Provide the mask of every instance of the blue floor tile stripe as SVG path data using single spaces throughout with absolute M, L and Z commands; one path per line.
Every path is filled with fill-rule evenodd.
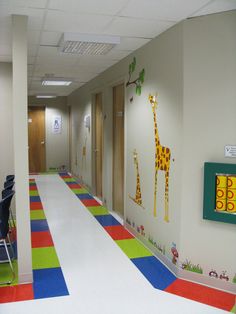
M 37 299 L 53 297 L 69 295 L 69 294 L 65 281 L 61 268 L 60 267 L 58 268 L 49 268 L 45 269 L 33 270 L 33 275 L 34 281 L 33 285 L 34 293 L 34 298 Z
M 49 231 L 49 227 L 47 223 L 47 220 L 43 219 L 45 220 L 31 220 L 31 232 L 47 231 Z
M 121 225 L 112 215 L 97 215 L 99 216 L 94 216 L 97 221 L 104 227 L 106 226 L 110 226 Z
M 86 194 L 77 194 L 77 197 L 82 200 L 87 199 L 94 199 L 93 196 L 89 195 L 91 194 L 84 193 Z
M 153 286 L 154 287 L 160 290 L 164 290 L 165 289 L 176 280 L 176 278 L 155 256 L 148 256 L 150 257 L 136 258 L 130 260 L 135 264 L 135 265 L 142 273 Z
M 40 196 L 30 196 L 30 202 L 41 202 Z
M 33 287 L 34 299 L 38 299 L 56 297 L 69 295 L 67 287 L 61 267 L 57 267 L 53 268 L 46 268 L 33 270 Z M 48 224 L 46 219 L 42 219 L 38 220 L 30 220 L 31 226 L 31 232 L 50 231 Z M 40 196 L 29 197 L 31 202 L 41 202 Z M 39 250 L 42 248 L 36 248 Z M 35 184 L 37 187 L 36 183 Z
M 155 256 L 148 256 L 150 257 L 135 258 L 131 260 L 134 264 L 152 285 L 155 288 L 161 290 L 165 289 L 177 279 Z M 110 215 L 99 215 L 93 216 L 103 227 L 121 225 L 113 216 L 109 214 Z M 88 199 L 94 199 L 94 197 L 89 194 L 80 194 L 76 196 L 81 200 Z M 70 182 L 66 182 L 62 179 L 70 188 L 69 184 Z

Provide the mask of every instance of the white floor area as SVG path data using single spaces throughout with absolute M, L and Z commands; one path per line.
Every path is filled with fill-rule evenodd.
M 62 180 L 58 175 L 35 176 L 38 188 L 55 246 L 65 278 L 70 295 L 65 297 L 60 297 L 4 304 L 0 304 L 0 314 L 45 314 L 49 313 L 66 314 L 157 314 L 212 314 L 229 313 L 224 311 L 182 298 L 154 289 L 151 285 L 120 249 Z

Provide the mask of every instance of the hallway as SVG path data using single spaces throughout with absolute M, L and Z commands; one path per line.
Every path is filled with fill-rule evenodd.
M 120 249 L 102 227 L 58 175 L 35 175 L 35 179 L 59 260 L 70 296 L 4 304 L 0 304 L 0 313 L 8 314 L 51 313 L 55 311 L 59 313 L 105 314 L 132 313 L 138 314 L 145 313 L 151 314 L 158 313 L 200 314 L 226 313 L 226 312 L 161 291 L 153 287 Z

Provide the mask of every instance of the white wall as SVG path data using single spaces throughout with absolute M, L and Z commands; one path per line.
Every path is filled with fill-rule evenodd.
M 28 99 L 28 104 L 34 106 L 45 106 L 45 113 L 46 151 L 46 166 L 47 170 L 54 168 L 59 168 L 63 165 L 65 165 L 66 169 L 70 170 L 69 159 L 69 108 L 67 105 L 66 97 L 58 97 L 54 99 L 37 99 L 31 95 Z M 52 122 L 54 116 L 61 116 L 62 120 L 62 126 L 61 133 L 53 134 L 52 129 Z
M 205 161 L 212 162 L 235 163 L 235 159 L 224 158 L 224 146 L 228 144 L 236 145 L 236 60 L 235 56 L 236 46 L 236 38 L 235 34 L 236 24 L 236 11 L 212 15 L 188 20 L 184 22 L 184 140 L 182 180 L 182 191 L 181 258 L 190 260 L 195 264 L 200 264 L 206 276 L 213 268 L 219 275 L 225 269 L 231 280 L 236 272 L 236 226 L 232 224 L 202 220 L 203 196 L 203 166 Z
M 12 65 L 9 63 L 0 63 L 0 145 L 1 149 L 0 160 L 0 186 L 2 187 L 5 180 L 6 174 L 14 174 L 14 163 L 13 158 L 14 160 L 13 149 L 13 131 L 12 127 L 13 123 L 12 112 Z
M 112 210 L 112 125 L 113 121 L 112 108 L 112 87 L 128 80 L 129 64 L 135 55 L 137 62 L 135 78 L 141 69 L 145 68 L 146 73 L 141 96 L 135 95 L 133 86 L 128 87 L 125 91 L 125 132 L 126 136 L 125 143 L 126 165 L 125 216 L 129 220 L 135 223 L 135 227 L 132 231 L 137 233 L 137 226 L 143 225 L 145 229 L 145 237 L 140 235 L 141 239 L 155 249 L 148 241 L 149 236 L 159 245 L 166 250 L 166 256 L 171 261 L 171 249 L 173 241 L 179 248 L 179 216 L 181 203 L 181 187 L 179 182 L 181 174 L 182 116 L 182 26 L 178 25 L 137 51 L 70 95 L 67 102 L 72 108 L 72 169 L 74 173 L 82 177 L 84 182 L 90 189 L 94 190 L 92 171 L 92 161 L 93 157 L 92 144 L 92 129 L 89 135 L 84 128 L 83 121 L 85 115 L 92 112 L 93 94 L 101 92 L 103 96 L 104 132 L 104 160 L 103 183 L 103 198 L 108 209 Z M 155 148 L 154 129 L 152 109 L 148 99 L 149 93 L 158 93 L 158 127 L 162 145 L 171 148 L 172 158 L 169 183 L 170 187 L 170 223 L 164 222 L 164 193 L 165 183 L 164 172 L 160 171 L 158 175 L 157 218 L 153 214 L 155 155 Z M 130 199 L 128 195 L 135 196 L 136 184 L 136 175 L 133 160 L 133 152 L 136 148 L 139 154 L 139 164 L 144 210 Z M 82 161 L 82 148 L 86 133 L 88 137 L 87 146 L 87 157 L 86 162 L 89 167 L 85 170 Z M 131 95 L 134 100 L 130 103 Z M 77 158 L 77 165 L 74 163 Z
M 135 229 L 126 224 L 141 240 L 158 254 L 169 267 L 183 277 L 233 291 L 236 286 L 231 283 L 236 270 L 235 225 L 202 220 L 203 200 L 203 165 L 205 161 L 235 162 L 224 158 L 224 144 L 235 144 L 236 89 L 235 85 L 236 63 L 235 59 L 236 43 L 235 35 L 236 11 L 191 19 L 178 24 L 161 35 L 70 95 L 67 102 L 72 106 L 72 146 L 73 150 L 72 165 L 73 172 L 82 176 L 85 183 L 93 190 L 92 170 L 83 171 L 81 162 L 82 150 L 81 150 L 85 132 L 82 122 L 85 114 L 92 112 L 92 99 L 95 92 L 103 93 L 104 127 L 104 152 L 103 195 L 108 209 L 112 210 L 112 86 L 127 81 L 129 64 L 135 55 L 137 62 L 134 79 L 144 67 L 146 72 L 141 96 L 137 96 L 131 86 L 126 89 L 125 104 L 125 129 L 126 137 L 125 146 L 126 160 L 125 219 L 135 223 Z M 149 94 L 158 92 L 157 123 L 161 144 L 171 149 L 171 158 L 169 188 L 170 223 L 164 222 L 164 172 L 158 171 L 157 217 L 153 218 L 154 166 L 154 157 L 155 149 L 154 140 L 153 117 L 148 98 Z M 134 148 L 138 150 L 141 185 L 144 209 L 135 204 L 128 196 L 135 196 L 136 178 L 132 152 Z M 181 270 L 181 264 L 187 259 L 203 268 L 203 275 Z M 211 269 L 216 269 L 219 274 L 225 269 L 230 278 L 230 284 L 218 279 L 212 279 L 207 275 Z M 172 242 L 176 244 L 179 252 L 178 269 L 173 265 L 171 251 Z M 158 250 L 149 243 L 149 236 L 166 251 L 165 256 L 159 254 Z M 93 156 L 90 132 L 87 151 L 87 161 L 90 165 Z M 141 225 L 145 227 L 145 236 L 141 236 L 137 231 L 136 227 Z M 133 102 L 128 101 L 133 95 Z

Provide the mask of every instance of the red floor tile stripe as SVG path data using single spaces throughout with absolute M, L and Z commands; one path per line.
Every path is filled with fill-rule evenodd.
M 30 209 L 33 210 L 43 210 L 42 203 L 40 202 L 30 202 Z
M 99 204 L 95 199 L 83 199 L 85 200 L 82 199 L 81 201 L 86 207 L 91 206 L 101 206 L 100 202 Z
M 198 284 L 186 281 L 181 279 L 178 279 L 165 289 L 165 291 L 179 296 L 193 300 L 199 302 L 212 306 L 216 307 L 223 310 L 230 311 L 233 307 L 235 303 L 235 295 L 215 289 L 211 288 Z
M 9 286 L 5 287 L 1 287 L 0 293 L 1 291 L 0 303 L 14 302 L 19 301 L 33 300 L 34 298 L 33 288 L 32 284 L 21 284 L 23 285 Z
M 134 236 L 126 230 L 123 226 L 119 225 L 115 226 L 108 226 L 104 227 L 104 228 L 107 232 L 112 238 L 114 240 L 118 240 L 129 239 L 134 238 Z
M 37 186 L 35 185 L 30 185 L 29 188 L 30 191 L 35 190 L 37 190 Z
M 165 291 L 179 296 L 209 305 L 223 310 L 230 311 L 234 307 L 235 303 L 235 295 L 230 293 L 224 292 L 223 291 L 211 288 L 198 284 L 179 279 L 177 279 L 165 289 Z M 123 239 L 134 238 L 123 226 L 108 226 L 104 228 L 108 233 L 114 240 L 119 240 Z M 83 199 L 79 200 L 87 207 L 92 206 L 101 206 L 95 199 Z M 65 178 L 61 175 L 62 179 Z M 72 189 L 71 185 L 68 186 Z M 70 175 L 69 178 L 73 178 Z
M 73 184 L 69 184 L 69 187 L 72 189 L 81 189 L 82 187 L 82 186 L 76 183 L 71 183 Z
M 32 232 L 31 234 L 31 238 L 32 248 L 49 247 L 54 245 L 51 235 L 49 231 L 41 231 L 39 232 Z

